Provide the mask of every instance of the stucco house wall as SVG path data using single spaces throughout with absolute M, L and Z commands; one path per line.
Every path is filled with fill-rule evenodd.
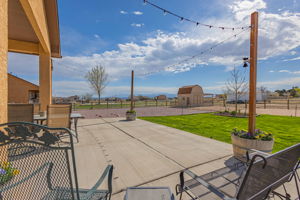
M 39 103 L 37 102 L 30 101 L 30 99 L 34 98 L 34 95 L 36 95 L 38 99 L 39 88 L 38 86 L 34 84 L 15 76 L 11 74 L 8 74 L 8 103 Z M 31 97 L 29 96 L 32 95 Z

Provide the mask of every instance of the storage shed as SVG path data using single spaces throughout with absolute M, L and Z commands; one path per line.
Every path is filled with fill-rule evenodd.
M 178 105 L 181 106 L 199 106 L 204 103 L 203 102 L 204 95 L 202 87 L 198 85 L 192 85 L 188 86 L 184 86 L 178 89 Z

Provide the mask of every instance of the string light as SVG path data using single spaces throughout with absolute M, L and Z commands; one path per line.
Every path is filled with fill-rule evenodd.
M 173 16 L 178 18 L 180 22 L 186 21 L 192 23 L 193 23 L 197 26 L 202 26 L 211 28 L 215 28 L 225 30 L 232 30 L 234 31 L 238 29 L 242 29 L 242 30 L 250 27 L 251 26 L 237 27 L 233 27 L 219 26 L 211 25 L 199 22 L 185 17 L 183 17 L 159 6 L 147 0 L 143 0 L 144 4 L 147 5 L 147 4 L 162 11 L 164 15 L 169 14 Z

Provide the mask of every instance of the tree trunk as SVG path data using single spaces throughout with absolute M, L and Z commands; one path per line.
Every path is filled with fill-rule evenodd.
M 236 92 L 235 97 L 235 111 L 237 114 L 238 106 L 238 101 L 237 103 L 238 99 L 238 94 Z
M 98 92 L 98 103 L 100 106 L 101 101 L 100 103 L 101 96 L 100 92 L 99 94 Z

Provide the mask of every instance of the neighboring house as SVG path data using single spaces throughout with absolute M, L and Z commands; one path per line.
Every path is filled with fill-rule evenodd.
M 158 95 L 160 96 L 156 96 L 155 99 L 156 100 L 167 100 L 167 96 L 165 95 Z
M 53 103 L 59 104 L 68 103 L 75 103 L 79 101 L 80 99 L 80 97 L 76 95 L 75 96 L 65 97 L 53 97 Z
M 23 79 L 8 73 L 8 103 L 39 103 L 39 86 L 32 83 Z
M 178 105 L 181 106 L 199 106 L 204 103 L 203 102 L 204 95 L 202 87 L 201 87 L 198 85 L 193 85 L 189 86 L 184 86 L 178 89 Z

